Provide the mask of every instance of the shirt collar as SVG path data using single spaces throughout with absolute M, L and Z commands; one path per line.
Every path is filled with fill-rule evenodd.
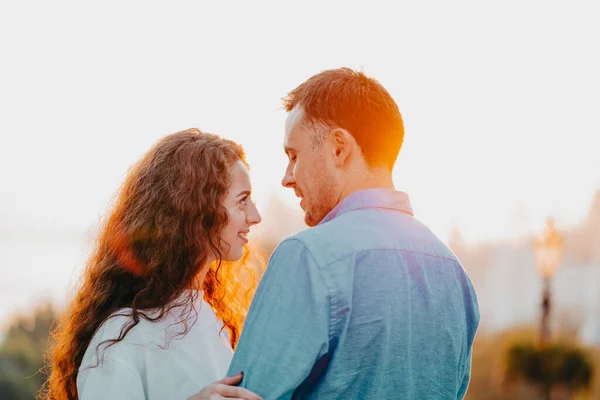
M 362 209 L 370 209 L 374 208 L 398 211 L 413 215 L 413 211 L 406 193 L 390 189 L 377 188 L 373 189 L 368 189 L 352 193 L 345 198 L 332 209 L 318 225 L 325 223 L 347 212 Z

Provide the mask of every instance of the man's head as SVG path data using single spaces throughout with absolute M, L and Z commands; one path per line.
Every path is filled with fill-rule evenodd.
M 310 78 L 288 94 L 283 100 L 288 116 L 285 129 L 284 148 L 290 160 L 282 184 L 286 187 L 293 188 L 297 195 L 302 198 L 301 206 L 305 212 L 305 221 L 310 227 L 318 224 L 358 181 L 366 178 L 372 171 L 383 171 L 391 173 L 403 141 L 404 131 L 402 118 L 397 105 L 385 88 L 378 82 L 362 73 L 346 68 L 323 71 Z

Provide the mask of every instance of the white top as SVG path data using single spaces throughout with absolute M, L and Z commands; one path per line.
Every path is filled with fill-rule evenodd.
M 226 341 L 218 335 L 223 324 L 219 321 L 208 303 L 203 300 L 201 293 L 198 302 L 198 318 L 185 336 L 177 336 L 183 329 L 183 324 L 177 322 L 182 310 L 173 310 L 163 319 L 154 323 L 140 317 L 140 323 L 129 331 L 123 340 L 100 352 L 101 365 L 89 368 L 97 364 L 96 348 L 102 341 L 117 338 L 122 328 L 129 318 L 121 316 L 110 318 L 101 326 L 94 336 L 84 355 L 77 377 L 77 389 L 80 400 L 113 399 L 184 400 L 201 390 L 207 384 L 224 378 L 233 355 L 232 349 Z M 188 321 L 191 325 L 195 320 L 193 312 Z

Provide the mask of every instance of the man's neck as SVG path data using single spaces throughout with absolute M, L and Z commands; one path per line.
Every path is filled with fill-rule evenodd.
M 371 170 L 362 174 L 357 174 L 350 179 L 348 181 L 341 192 L 338 203 L 351 194 L 360 191 L 370 189 L 387 189 L 396 190 L 392 178 L 391 171 L 378 169 L 379 170 Z

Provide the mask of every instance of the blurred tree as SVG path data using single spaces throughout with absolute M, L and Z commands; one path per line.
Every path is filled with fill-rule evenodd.
M 557 344 L 541 347 L 537 346 L 532 343 L 525 343 L 512 345 L 507 352 L 506 361 L 506 372 L 508 381 L 513 382 L 518 379 L 522 379 L 540 388 L 544 394 L 544 398 L 549 399 L 553 388 L 562 387 L 571 392 L 577 392 L 584 389 L 589 389 L 592 383 L 593 367 L 587 355 L 579 348 L 561 344 Z
M 506 331 L 494 333 L 486 332 L 484 326 L 477 334 L 474 345 L 472 358 L 471 379 L 465 400 L 534 400 L 540 398 L 539 388 L 524 379 L 509 380 L 507 375 L 507 354 L 516 343 L 534 343 L 539 333 L 536 326 L 524 326 L 516 327 Z M 574 400 L 600 400 L 600 379 L 599 368 L 594 368 L 590 381 L 589 392 L 574 393 L 565 387 L 558 386 L 554 391 L 553 400 L 569 399 Z M 572 335 L 578 328 L 570 325 L 577 323 L 578 319 L 574 318 L 566 321 L 555 330 L 554 340 L 567 348 L 578 348 L 576 340 L 577 335 Z M 585 355 L 592 366 L 600 367 L 600 348 L 585 348 Z
M 2 400 L 16 400 L 25 399 L 30 400 L 35 398 L 38 391 L 48 377 L 42 370 L 44 363 L 44 355 L 48 351 L 50 329 L 58 318 L 58 314 L 50 302 L 36 308 L 28 315 L 18 315 L 9 326 L 3 341 L 0 345 L 0 391 Z

